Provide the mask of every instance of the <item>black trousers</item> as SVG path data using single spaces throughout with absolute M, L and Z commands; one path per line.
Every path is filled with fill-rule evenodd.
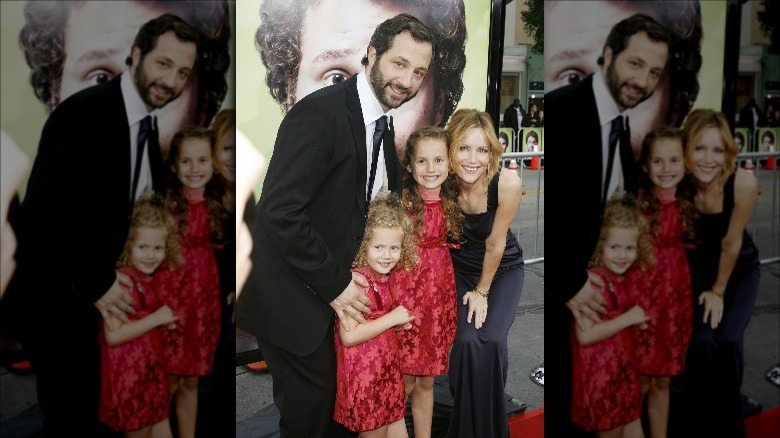
M 38 402 L 44 413 L 44 429 L 46 437 L 74 436 L 87 437 L 102 436 L 98 423 L 98 411 L 100 395 L 101 362 L 99 340 L 99 332 L 102 328 L 98 311 L 91 303 L 84 302 L 71 296 L 48 294 L 45 302 L 28 302 L 26 312 L 32 310 L 21 335 L 24 348 L 29 351 L 31 364 L 36 375 Z
M 309 437 L 356 437 L 357 433 L 350 431 L 333 420 L 336 391 L 336 359 L 332 324 L 319 347 L 309 356 L 298 356 L 283 349 L 258 338 L 258 343 L 273 379 L 273 397 L 281 417 L 279 425 L 282 437 L 300 438 Z

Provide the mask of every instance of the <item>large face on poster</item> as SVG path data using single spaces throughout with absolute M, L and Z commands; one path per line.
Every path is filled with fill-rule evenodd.
M 401 153 L 410 134 L 421 127 L 431 125 L 444 126 L 456 108 L 465 106 L 484 109 L 487 72 L 488 34 L 490 18 L 490 2 L 465 2 L 461 0 L 399 0 L 379 2 L 368 0 L 329 0 L 315 1 L 264 0 L 238 3 L 238 35 L 237 50 L 242 61 L 237 80 L 242 84 L 242 92 L 238 99 L 239 126 L 267 156 L 271 154 L 279 123 L 288 110 L 309 93 L 326 86 L 345 80 L 363 70 L 362 58 L 366 55 L 372 33 L 381 22 L 401 13 L 408 13 L 419 18 L 431 28 L 436 40 L 438 53 L 416 96 L 388 114 L 393 115 L 397 149 Z
M 228 2 L 224 0 L 191 2 L 151 1 L 147 2 L 127 1 L 106 2 L 92 1 L 47 1 L 3 2 L 3 83 L 3 127 L 7 128 L 28 154 L 33 157 L 43 122 L 49 113 L 68 97 L 89 86 L 108 81 L 126 71 L 132 45 L 139 28 L 148 21 L 165 13 L 178 15 L 193 26 L 205 44 L 196 67 L 178 97 L 159 110 L 158 119 L 161 149 L 166 154 L 173 134 L 190 125 L 207 125 L 222 105 L 228 90 L 227 72 L 231 64 L 229 49 L 232 28 Z
M 667 69 L 661 77 L 652 95 L 629 112 L 633 150 L 640 151 L 642 139 L 649 131 L 660 125 L 680 126 L 691 109 L 696 107 L 721 108 L 722 71 L 725 21 L 725 2 L 700 2 L 696 0 L 675 1 L 545 1 L 545 90 L 549 91 L 580 80 L 595 72 L 608 35 L 614 24 L 636 13 L 642 13 L 653 17 L 672 34 L 671 58 Z

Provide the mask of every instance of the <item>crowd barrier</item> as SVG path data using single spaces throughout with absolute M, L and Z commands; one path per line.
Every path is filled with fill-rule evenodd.
M 500 158 L 499 162 L 505 169 L 515 171 L 524 182 L 523 187 L 523 195 L 526 200 L 529 195 L 528 187 L 537 187 L 529 193 L 535 201 L 532 211 L 536 212 L 532 215 L 534 233 L 530 238 L 520 231 L 522 218 L 520 219 L 521 214 L 524 220 L 528 220 L 526 214 L 528 206 L 522 203 L 513 225 L 516 225 L 512 229 L 515 233 L 523 250 L 524 261 L 526 265 L 530 265 L 544 262 L 543 244 L 539 249 L 542 196 L 544 192 L 543 182 L 544 156 L 544 151 L 534 152 L 512 152 L 503 154 Z M 526 179 L 526 173 L 530 175 L 531 181 Z
M 778 181 L 780 174 L 777 167 L 777 160 L 780 156 L 780 152 L 747 152 L 738 154 L 736 159 L 738 166 L 753 173 L 758 181 L 759 198 L 753 215 L 748 223 L 747 228 L 759 248 L 760 261 L 762 265 L 780 262 L 780 236 L 778 232 L 780 205 L 778 187 Z M 771 208 L 769 218 L 766 217 L 766 209 L 763 203 L 768 203 Z M 769 239 L 764 238 L 768 233 Z M 771 197 L 768 201 L 766 197 Z

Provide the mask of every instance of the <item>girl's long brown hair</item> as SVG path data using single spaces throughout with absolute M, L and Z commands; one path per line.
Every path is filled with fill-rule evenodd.
M 424 203 L 417 190 L 417 184 L 410 170 L 405 170 L 411 168 L 416 148 L 420 141 L 426 139 L 438 140 L 443 142 L 446 156 L 447 156 L 449 137 L 444 129 L 436 127 L 424 127 L 410 135 L 402 162 L 405 171 L 403 175 L 403 186 L 402 203 L 405 210 L 413 219 L 414 232 L 418 238 L 423 234 Z M 454 175 L 448 165 L 448 174 L 441 188 L 440 196 L 445 212 L 445 221 L 448 235 L 452 241 L 460 241 L 464 217 L 462 212 L 457 202 L 459 187 Z
M 206 185 L 204 195 L 206 200 L 210 224 L 212 243 L 224 243 L 224 226 L 228 218 L 228 214 L 222 202 L 225 191 L 225 187 L 215 168 L 214 173 Z M 188 218 L 189 204 L 182 191 L 182 184 L 172 171 L 168 194 L 168 206 L 171 212 L 179 217 L 178 225 L 182 233 L 188 233 Z M 213 158 L 215 144 L 213 131 L 203 127 L 191 126 L 180 131 L 173 137 L 167 163 L 170 169 L 174 169 L 181 149 L 181 145 L 184 140 L 192 138 L 204 139 L 209 142 Z

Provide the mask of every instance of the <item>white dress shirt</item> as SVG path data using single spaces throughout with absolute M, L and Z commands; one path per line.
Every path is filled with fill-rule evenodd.
M 365 141 L 367 153 L 366 172 L 366 190 L 368 193 L 368 180 L 370 173 L 373 151 L 373 135 L 377 120 L 384 115 L 388 115 L 388 125 L 387 129 L 390 129 L 391 117 L 384 112 L 378 100 L 371 89 L 365 70 L 358 73 L 357 86 L 366 132 L 366 141 Z M 371 187 L 371 199 L 374 199 L 379 193 L 387 191 L 387 179 L 384 155 L 384 140 L 380 147 L 373 187 Z
M 137 158 L 137 139 L 141 121 L 148 115 L 152 115 L 152 126 L 155 126 L 155 121 L 157 110 L 148 112 L 144 103 L 132 82 L 131 74 L 128 69 L 121 76 L 120 85 L 124 102 L 129 125 L 129 130 L 131 150 L 130 170 L 131 180 L 129 197 L 132 193 L 134 169 Z M 136 200 L 144 193 L 152 191 L 152 179 L 151 170 L 149 162 L 149 142 L 147 138 L 147 144 L 144 149 L 139 177 L 139 181 L 136 192 Z

